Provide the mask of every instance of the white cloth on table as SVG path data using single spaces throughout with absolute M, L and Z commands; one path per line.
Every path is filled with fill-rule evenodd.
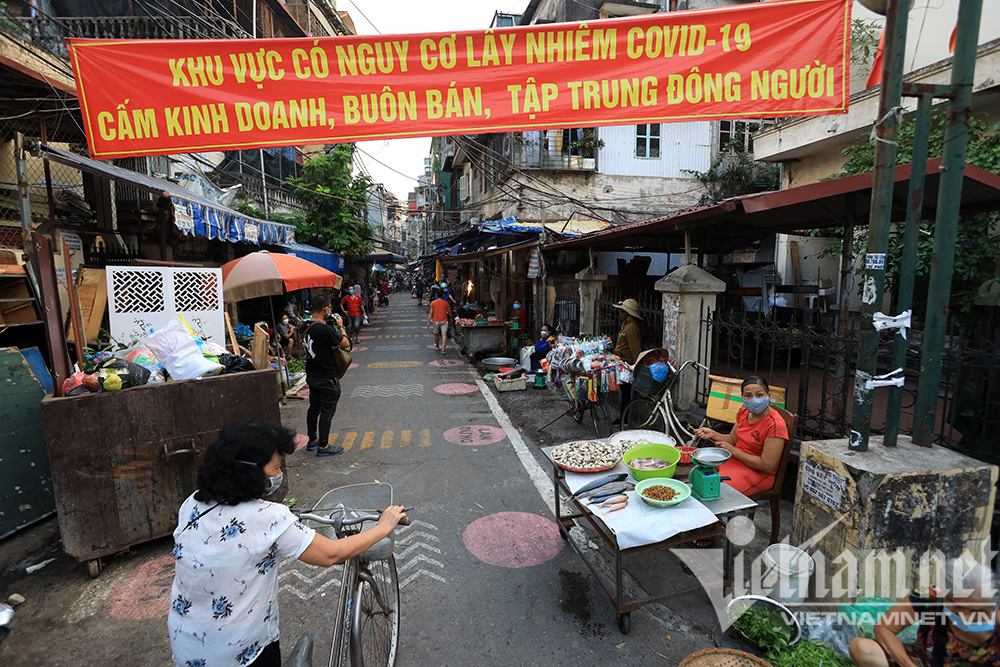
M 609 513 L 596 505 L 588 507 L 616 536 L 619 548 L 624 549 L 652 544 L 669 539 L 682 532 L 694 530 L 713 524 L 717 521 L 716 515 L 693 496 L 674 506 L 666 508 L 654 508 L 642 501 L 634 491 L 628 491 L 629 502 L 625 509 Z M 566 484 L 571 493 L 604 476 L 616 473 L 628 473 L 628 469 L 620 462 L 612 469 L 597 473 L 585 473 L 565 472 Z M 630 475 L 626 481 L 635 482 Z

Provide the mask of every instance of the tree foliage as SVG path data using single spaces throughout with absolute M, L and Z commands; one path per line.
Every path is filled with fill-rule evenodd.
M 297 221 L 298 238 L 308 243 L 323 246 L 352 258 L 367 255 L 373 248 L 372 236 L 375 230 L 366 222 L 367 191 L 373 184 L 372 180 L 364 174 L 352 175 L 351 170 L 353 147 L 348 145 L 338 145 L 323 155 L 312 159 L 304 165 L 302 177 L 290 178 L 286 181 L 295 188 L 297 198 L 306 205 L 306 212 Z
M 951 305 L 953 309 L 968 309 L 979 285 L 996 276 L 1000 260 L 1000 237 L 995 230 L 1000 217 L 996 211 L 960 218 L 957 226 L 955 264 L 952 278 Z M 1000 124 L 990 125 L 974 117 L 969 124 L 966 162 L 1000 175 Z M 921 224 L 915 275 L 914 310 L 919 316 L 925 307 L 928 281 L 933 259 L 934 220 L 922 220 Z M 845 158 L 841 173 L 829 177 L 834 178 L 873 171 L 875 161 L 875 142 L 870 137 L 867 142 L 850 146 L 843 151 Z M 903 231 L 900 224 L 893 229 L 886 269 L 887 288 L 894 291 L 898 284 L 903 242 Z M 929 139 L 928 159 L 942 156 L 944 143 L 945 113 L 942 109 L 932 115 Z M 905 122 L 899 128 L 897 164 L 911 163 L 913 156 L 914 122 Z M 854 240 L 854 251 L 857 256 L 865 251 L 867 236 L 860 229 Z M 842 241 L 831 239 L 824 254 L 840 256 Z

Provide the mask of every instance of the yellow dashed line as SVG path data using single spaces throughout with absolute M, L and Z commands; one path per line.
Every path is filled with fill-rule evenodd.
M 377 440 L 379 444 L 379 449 L 391 449 L 395 440 L 395 431 L 385 431 L 380 433 L 371 431 L 363 433 L 352 431 L 346 433 L 341 444 L 345 450 L 351 450 L 360 434 L 361 436 L 359 450 L 373 449 Z M 413 444 L 414 434 L 413 430 L 401 430 L 398 446 L 402 448 L 408 448 Z M 419 430 L 418 442 L 416 444 L 420 447 L 428 447 L 432 445 L 430 429 Z M 336 444 L 339 433 L 332 433 L 329 440 L 331 445 Z
M 374 432 L 366 432 L 363 437 L 360 448 L 362 450 L 366 450 L 372 447 L 374 442 L 375 434 Z

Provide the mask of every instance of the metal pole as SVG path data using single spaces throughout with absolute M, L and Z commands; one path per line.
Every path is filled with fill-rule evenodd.
M 910 278 L 899 280 L 896 314 L 912 309 L 914 276 L 916 269 L 917 253 L 923 206 L 923 198 L 933 95 L 920 95 L 915 122 L 910 176 L 907 201 L 909 205 L 904 230 L 902 257 L 898 274 Z M 897 443 L 903 392 L 903 387 L 891 387 L 887 408 L 884 443 L 888 447 L 895 447 Z M 893 344 L 892 369 L 905 369 L 908 343 L 898 329 Z
M 259 149 L 261 169 L 261 177 L 263 197 L 264 212 L 265 216 L 269 216 L 269 211 L 267 189 L 266 175 L 263 149 Z
M 883 308 L 885 264 L 891 218 L 898 131 L 897 116 L 901 95 L 907 24 L 910 0 L 889 0 L 886 23 L 887 39 L 883 63 L 878 116 L 875 126 L 876 136 L 874 176 L 870 214 L 865 277 L 862 300 L 862 331 L 855 382 L 850 450 L 867 452 L 870 433 L 874 394 L 866 383 L 877 374 L 877 358 L 879 335 L 872 325 L 872 316 Z
M 543 268 L 541 279 L 542 294 L 541 295 L 541 316 L 538 325 L 538 329 L 545 325 L 546 321 L 547 307 L 547 286 L 546 275 Z M 540 239 L 541 243 L 539 247 L 539 258 L 542 259 L 542 249 L 547 242 L 546 221 L 546 204 L 540 201 L 541 215 L 541 232 Z
M 959 11 L 951 78 L 953 98 L 948 101 L 934 241 L 916 406 L 916 421 L 913 438 L 916 444 L 931 446 L 935 429 L 939 396 L 942 358 L 954 263 L 955 239 L 960 207 L 973 81 L 975 70 L 982 5 L 982 0 L 962 0 Z

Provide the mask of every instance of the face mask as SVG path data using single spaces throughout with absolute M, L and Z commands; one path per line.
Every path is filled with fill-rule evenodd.
M 963 631 L 971 633 L 982 633 L 994 631 L 995 626 L 995 610 L 991 620 L 982 622 L 971 623 L 967 623 L 955 612 L 945 606 L 943 609 L 945 616 L 958 628 Z M 978 613 L 974 615 L 980 619 L 982 615 Z
M 283 473 L 279 473 L 276 477 L 268 477 L 269 485 L 265 491 L 265 495 L 269 495 L 278 489 L 281 485 L 283 481 L 284 475 Z
M 354 293 L 354 291 L 352 290 L 348 290 L 348 295 L 353 295 Z
M 770 403 L 770 400 L 768 396 L 758 397 L 743 400 L 743 404 L 749 412 L 756 415 L 760 414 L 766 410 Z
M 541 333 L 542 338 L 545 339 L 549 336 L 549 332 L 543 330 Z
M 520 309 L 520 305 L 518 304 L 514 304 L 513 307 L 514 310 L 518 310 Z
M 284 318 L 282 321 L 282 323 L 287 325 L 289 321 L 288 318 Z

